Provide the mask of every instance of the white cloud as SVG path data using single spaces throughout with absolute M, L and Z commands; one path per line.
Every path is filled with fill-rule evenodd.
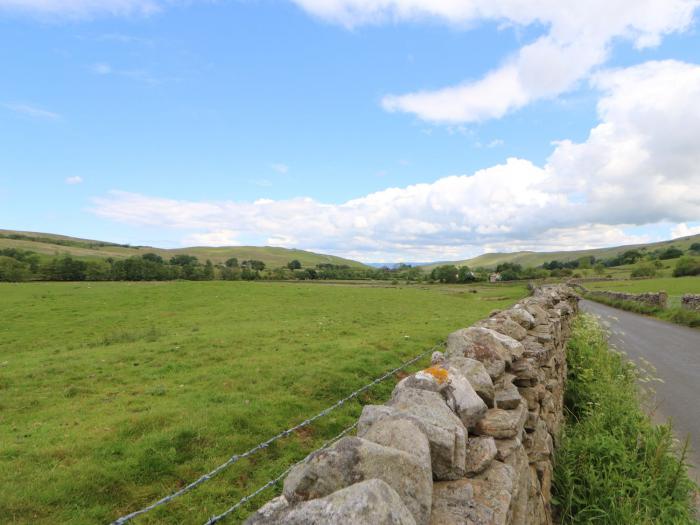
M 92 70 L 95 73 L 99 75 L 106 75 L 111 74 L 113 70 L 112 69 L 110 65 L 105 63 L 98 63 L 93 65 Z
M 147 71 L 140 69 L 117 69 L 107 63 L 96 63 L 91 67 L 92 73 L 102 76 L 116 76 L 138 81 L 153 85 L 161 83 L 162 79 L 157 78 Z
M 82 183 L 83 181 L 82 177 L 78 176 L 70 176 L 65 179 L 65 183 L 69 185 L 74 185 Z
M 166 2 L 162 0 L 0 0 L 0 11 L 14 12 L 45 17 L 56 17 L 77 19 L 105 15 L 148 15 L 159 11 Z
M 468 175 L 442 177 L 434 182 L 384 190 L 339 204 L 322 203 L 310 198 L 279 200 L 201 202 L 175 200 L 116 191 L 95 201 L 95 214 L 125 223 L 165 227 L 190 232 L 206 233 L 230 230 L 250 241 L 307 248 L 370 260 L 386 260 L 401 257 L 407 260 L 441 260 L 470 256 L 489 248 L 568 249 L 645 241 L 645 237 L 624 233 L 629 227 L 667 222 L 676 224 L 696 221 L 700 214 L 700 94 L 700 66 L 674 61 L 662 61 L 598 73 L 593 83 L 603 94 L 598 106 L 600 123 L 590 131 L 588 138 L 580 144 L 565 140 L 556 144 L 547 162 L 541 167 L 525 159 L 514 158 Z
M 349 27 L 365 24 L 406 21 L 437 20 L 459 27 L 468 27 L 480 21 L 494 21 L 518 27 L 541 25 L 547 29 L 546 33 L 523 47 L 498 67 L 479 79 L 470 79 L 459 85 L 398 95 L 388 95 L 381 101 L 385 110 L 412 113 L 424 120 L 445 123 L 474 122 L 500 117 L 535 100 L 551 98 L 570 90 L 606 61 L 611 43 L 614 39 L 631 41 L 637 49 L 658 45 L 664 35 L 685 30 L 691 25 L 695 8 L 700 4 L 700 0 L 588 0 L 584 2 L 556 1 L 526 2 L 514 0 L 293 0 L 296 4 L 317 17 Z
M 269 166 L 273 169 L 273 170 L 281 174 L 287 174 L 289 170 L 289 166 L 283 163 L 274 163 Z
M 239 244 L 235 230 L 222 229 L 204 233 L 194 233 L 183 239 L 182 244 L 186 246 L 229 246 Z
M 694 226 L 690 226 L 686 223 L 679 223 L 676 227 L 672 228 L 671 233 L 672 238 L 684 237 L 689 236 L 696 235 L 700 234 L 700 224 Z
M 59 119 L 61 115 L 57 113 L 40 108 L 32 105 L 20 103 L 10 103 L 2 105 L 7 109 L 20 114 L 34 118 L 42 119 L 55 120 Z

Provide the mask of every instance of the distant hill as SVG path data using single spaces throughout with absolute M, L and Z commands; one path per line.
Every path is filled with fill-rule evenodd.
M 494 268 L 501 263 L 510 262 L 520 264 L 525 267 L 532 267 L 539 266 L 548 261 L 557 260 L 565 262 L 577 259 L 586 256 L 594 256 L 599 259 L 613 257 L 627 250 L 634 249 L 651 251 L 675 246 L 684 250 L 688 249 L 690 245 L 700 241 L 700 234 L 664 241 L 645 244 L 626 245 L 613 247 L 594 249 L 568 251 L 546 252 L 523 251 L 508 253 L 486 253 L 468 260 L 434 263 L 423 266 L 426 271 L 442 264 L 453 264 L 457 266 L 467 265 L 471 268 L 481 267 Z
M 0 248 L 14 248 L 33 251 L 41 255 L 52 256 L 65 253 L 82 258 L 122 258 L 149 253 L 155 253 L 166 259 L 179 254 L 195 255 L 202 262 L 208 259 L 215 263 L 222 263 L 235 256 L 240 261 L 253 259 L 262 261 L 269 267 L 280 267 L 295 259 L 299 260 L 303 267 L 313 267 L 318 264 L 346 265 L 357 268 L 368 267 L 360 262 L 339 257 L 300 250 L 275 247 L 234 246 L 218 247 L 189 247 L 173 249 L 165 249 L 146 246 L 133 246 L 45 233 L 8 230 L 0 229 Z

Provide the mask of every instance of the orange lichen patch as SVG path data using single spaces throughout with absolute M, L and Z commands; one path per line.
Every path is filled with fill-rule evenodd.
M 448 371 L 445 369 L 437 366 L 433 366 L 423 370 L 423 372 L 432 375 L 437 380 L 439 384 L 441 384 L 447 381 L 449 377 L 448 376 Z

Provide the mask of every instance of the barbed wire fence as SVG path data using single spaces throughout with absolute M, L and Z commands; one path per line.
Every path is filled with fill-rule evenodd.
M 162 498 L 147 506 L 120 517 L 109 525 L 122 525 L 139 516 L 158 508 L 191 491 L 203 483 L 211 479 L 235 463 L 269 447 L 272 443 L 293 433 L 309 425 L 339 408 L 388 378 L 417 362 L 428 355 L 443 347 L 445 343 L 441 342 L 380 376 L 313 416 L 275 435 L 263 442 L 240 454 L 235 454 L 214 469 L 176 491 Z M 210 518 L 206 525 L 213 524 L 223 519 L 262 492 L 282 480 L 300 461 L 291 466 L 278 476 L 270 480 L 251 494 L 247 495 L 221 514 Z M 356 422 L 316 450 L 321 450 L 329 446 L 349 433 L 357 426 Z

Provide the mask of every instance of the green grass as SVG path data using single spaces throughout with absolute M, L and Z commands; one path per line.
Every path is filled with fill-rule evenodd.
M 609 350 L 604 333 L 591 316 L 580 316 L 575 323 L 568 349 L 568 378 L 565 402 L 568 418 L 561 437 L 561 445 L 557 452 L 554 480 L 556 509 L 563 524 L 639 525 L 696 523 L 692 516 L 692 499 L 695 487 L 688 477 L 684 459 L 684 447 L 675 442 L 669 425 L 655 426 L 640 408 L 638 387 L 639 371 L 620 354 Z
M 472 323 L 526 295 L 522 285 L 470 286 L 379 286 L 311 283 L 215 282 L 143 283 L 46 283 L 0 284 L 0 487 L 1 523 L 68 524 L 104 523 L 166 495 L 226 460 L 328 406 L 360 386 L 446 337 L 449 332 Z M 362 403 L 385 401 L 395 381 L 388 381 L 367 395 L 234 467 L 168 506 L 138 519 L 136 523 L 203 523 L 301 458 L 357 419 Z M 250 504 L 240 518 L 275 494 L 269 490 Z
M 0 248 L 14 248 L 33 251 L 45 257 L 66 254 L 81 258 L 123 258 L 142 255 L 146 253 L 157 253 L 167 260 L 175 255 L 184 254 L 196 256 L 203 262 L 208 258 L 214 263 L 224 263 L 228 258 L 237 257 L 239 261 L 255 259 L 263 261 L 269 268 L 282 267 L 292 260 L 298 259 L 304 267 L 314 267 L 318 264 L 326 263 L 361 268 L 367 268 L 362 263 L 344 258 L 301 250 L 276 247 L 233 246 L 215 247 L 191 247 L 175 249 L 165 249 L 149 247 L 127 247 L 115 245 L 97 246 L 98 241 L 77 238 L 53 234 L 7 230 L 0 230 Z M 13 234 L 34 237 L 40 240 L 11 239 L 4 237 Z M 53 239 L 59 242 L 73 244 L 69 245 L 41 241 Z

